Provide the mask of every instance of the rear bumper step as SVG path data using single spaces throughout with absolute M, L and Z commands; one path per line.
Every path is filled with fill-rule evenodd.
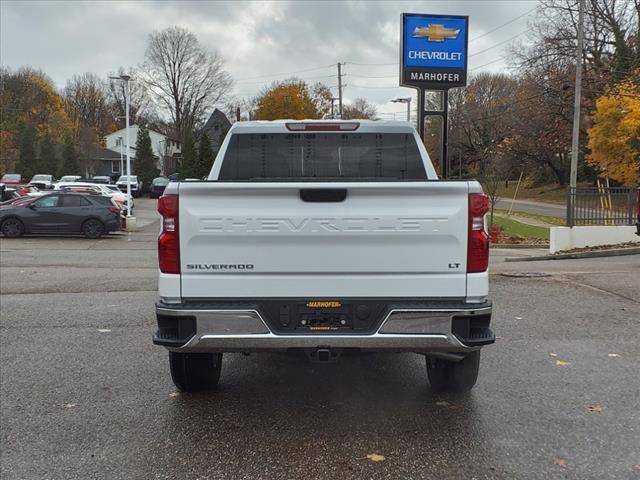
M 489 326 L 491 315 L 491 302 L 478 305 L 467 304 L 461 307 L 448 307 L 443 305 L 390 308 L 376 329 L 368 333 L 352 333 L 337 331 L 282 333 L 274 332 L 259 310 L 246 304 L 239 304 L 237 308 L 207 308 L 204 304 L 195 306 L 158 304 L 156 308 L 159 328 L 153 338 L 155 344 L 164 346 L 173 351 L 218 352 L 284 350 L 292 348 L 309 349 L 332 349 L 351 348 L 367 350 L 410 351 L 420 353 L 443 352 L 468 352 L 495 341 L 495 337 Z M 406 302 L 412 306 L 416 302 Z

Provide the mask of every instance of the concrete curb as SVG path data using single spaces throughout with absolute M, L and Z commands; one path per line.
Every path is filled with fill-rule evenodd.
M 618 256 L 640 254 L 640 247 L 633 247 L 629 248 L 600 250 L 598 250 L 561 254 L 546 255 L 531 257 L 509 257 L 505 258 L 505 262 L 515 262 L 532 261 L 553 260 L 588 258 L 603 257 Z
M 543 248 L 548 249 L 550 244 L 491 244 L 489 249 L 530 249 L 534 248 L 536 249 Z

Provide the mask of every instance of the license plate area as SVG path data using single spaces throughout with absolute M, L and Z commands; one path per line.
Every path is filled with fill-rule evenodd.
M 291 301 L 277 301 L 264 301 L 260 303 L 260 311 L 271 330 L 276 333 L 299 334 L 360 334 L 373 333 L 386 313 L 389 305 L 385 302 L 379 302 L 366 300 L 360 301 L 325 300 Z
M 342 329 L 351 329 L 351 322 L 352 314 L 350 306 L 344 306 L 329 308 L 313 308 L 305 304 L 298 307 L 298 323 L 297 328 L 306 328 L 312 332 L 325 332 L 336 331 Z

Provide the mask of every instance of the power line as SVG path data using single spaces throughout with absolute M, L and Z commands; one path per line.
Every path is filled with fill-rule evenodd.
M 529 28 L 505 40 L 495 44 L 487 48 L 469 55 L 468 58 L 471 58 L 475 56 L 479 55 L 499 46 L 511 41 L 518 37 L 530 32 L 533 28 Z
M 244 78 L 244 80 L 249 80 L 270 77 L 275 76 L 288 75 L 307 72 L 331 67 L 335 66 L 335 62 L 331 64 L 302 70 L 286 72 L 277 73 L 260 75 L 259 76 L 249 77 Z
M 484 67 L 504 60 L 503 56 L 499 58 L 494 60 L 478 66 L 468 70 L 471 72 L 475 70 L 477 70 Z
M 336 77 L 336 75 L 324 75 L 320 76 L 315 76 L 311 77 L 301 78 L 301 80 L 311 80 L 325 78 L 329 78 Z M 261 84 L 265 82 L 265 80 L 259 80 L 254 82 L 255 81 L 247 82 L 244 81 L 234 82 L 239 85 L 257 84 Z M 275 79 L 271 81 L 277 81 L 279 80 Z
M 473 38 L 469 40 L 469 43 L 484 37 L 516 21 L 525 16 L 527 16 L 531 13 L 539 8 L 539 6 L 537 6 L 532 9 L 512 19 L 507 22 L 502 24 L 495 28 L 478 36 L 474 37 Z

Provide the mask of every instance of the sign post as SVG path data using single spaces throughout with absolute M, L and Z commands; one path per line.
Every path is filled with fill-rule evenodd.
M 447 178 L 448 174 L 447 152 L 448 116 L 448 90 L 452 88 L 466 86 L 467 78 L 468 22 L 468 16 L 440 15 L 403 13 L 401 16 L 400 85 L 417 89 L 418 93 L 417 110 L 419 135 L 424 142 L 425 128 L 425 117 L 436 115 L 442 117 L 442 157 L 440 161 L 441 178 Z M 438 91 L 442 93 L 442 109 L 426 111 L 425 106 L 425 95 L 426 91 Z

